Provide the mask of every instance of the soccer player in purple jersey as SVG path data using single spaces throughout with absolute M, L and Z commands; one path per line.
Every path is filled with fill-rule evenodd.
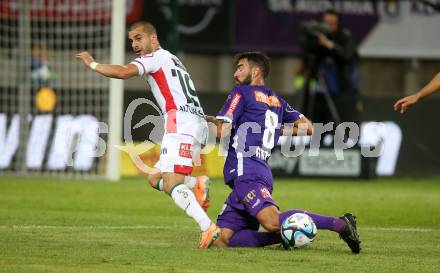
M 264 85 L 269 72 L 269 58 L 261 52 L 246 52 L 238 55 L 236 59 L 236 69 L 234 76 L 237 85 L 230 93 L 224 105 L 216 117 L 207 116 L 207 121 L 215 123 L 217 130 L 217 138 L 229 137 L 229 147 L 224 169 L 224 175 L 225 183 L 232 189 L 217 220 L 217 224 L 221 229 L 221 235 L 213 244 L 222 247 L 260 247 L 282 242 L 280 234 L 280 225 L 286 218 L 295 213 L 299 212 L 308 214 L 314 221 L 318 229 L 330 230 L 338 233 L 354 253 L 360 253 L 360 242 L 356 227 L 355 215 L 348 213 L 341 217 L 324 216 L 302 210 L 291 210 L 280 212 L 276 202 L 272 199 L 273 181 L 272 173 L 267 161 L 280 135 L 297 135 L 301 130 L 308 135 L 312 135 L 313 127 L 309 120 Z M 268 232 L 257 232 L 261 224 Z

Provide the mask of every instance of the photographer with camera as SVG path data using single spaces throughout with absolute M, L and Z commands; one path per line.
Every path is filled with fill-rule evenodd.
M 299 42 L 302 50 L 301 57 L 306 68 L 308 77 L 304 86 L 303 95 L 302 112 L 310 115 L 314 122 L 321 122 L 326 123 L 332 121 L 337 124 L 346 121 L 351 121 L 358 122 L 357 106 L 357 86 L 358 84 L 355 64 L 358 56 L 356 43 L 348 30 L 342 27 L 339 14 L 334 10 L 326 10 L 322 16 L 322 22 L 310 21 L 302 24 L 299 35 Z M 319 83 L 314 96 L 310 97 L 310 82 L 315 80 Z

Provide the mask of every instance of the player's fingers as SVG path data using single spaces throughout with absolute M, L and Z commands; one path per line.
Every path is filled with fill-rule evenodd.
M 401 107 L 402 101 L 403 100 L 401 100 L 397 101 L 394 105 L 394 110 L 396 111 Z
M 75 56 L 82 57 L 89 55 L 90 54 L 86 51 L 82 51 L 84 52 L 80 52 L 76 54 L 77 55 Z
M 406 112 L 408 105 L 407 103 L 403 103 L 401 106 L 401 110 L 400 113 L 402 114 Z

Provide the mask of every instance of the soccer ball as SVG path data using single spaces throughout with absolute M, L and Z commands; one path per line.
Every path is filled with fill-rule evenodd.
M 300 248 L 306 246 L 312 242 L 316 237 L 317 233 L 317 229 L 315 224 L 311 217 L 303 213 L 295 213 L 290 216 L 282 223 L 281 228 L 281 234 L 283 245 L 285 249 L 289 249 L 292 247 L 296 248 Z

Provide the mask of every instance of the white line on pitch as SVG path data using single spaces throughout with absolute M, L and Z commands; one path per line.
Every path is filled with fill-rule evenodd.
M 129 226 L 131 225 L 119 226 L 106 225 L 86 226 L 78 226 L 60 225 L 56 226 L 56 225 L 2 225 L 0 228 L 7 229 L 44 229 L 112 229 L 116 230 L 121 229 L 121 230 L 126 229 L 170 229 L 174 228 L 185 229 L 192 229 L 188 227 L 183 227 L 176 225 L 169 225 L 165 226 L 155 225 L 137 225 Z
M 424 228 L 413 228 L 393 227 L 359 227 L 360 230 L 378 231 L 401 232 L 439 232 L 440 230 L 440 229 Z
M 138 229 L 151 229 L 149 230 L 158 229 L 175 229 L 175 228 L 192 230 L 197 228 L 195 226 L 194 228 L 188 227 L 183 227 L 180 225 L 129 225 L 118 226 L 108 225 L 84 226 L 79 226 L 57 225 L 0 225 L 0 229 L 104 229 L 115 230 Z M 373 231 L 396 232 L 440 232 L 440 229 L 424 228 L 416 228 L 394 227 L 373 227 L 369 226 L 363 227 L 359 227 L 360 230 Z

